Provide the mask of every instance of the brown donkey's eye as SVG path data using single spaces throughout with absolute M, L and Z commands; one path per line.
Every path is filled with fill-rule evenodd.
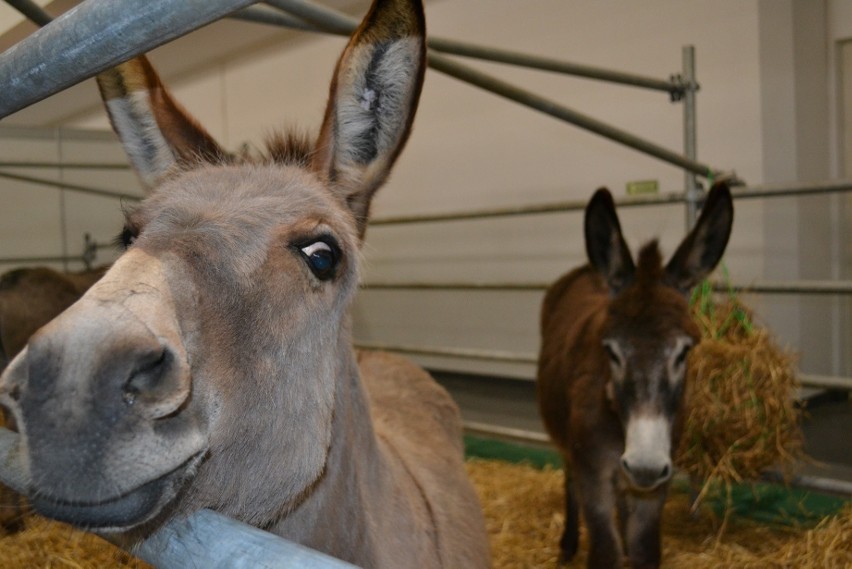
M 692 346 L 691 344 L 685 344 L 680 350 L 675 360 L 675 366 L 678 367 L 682 366 L 684 364 L 690 350 Z
M 617 350 L 613 345 L 612 341 L 604 341 L 603 346 L 611 364 L 617 366 L 621 366 L 622 362 L 619 354 Z

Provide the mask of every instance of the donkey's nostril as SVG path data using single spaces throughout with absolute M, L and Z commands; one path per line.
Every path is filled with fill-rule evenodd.
M 628 462 L 625 458 L 621 458 L 621 466 L 623 470 L 627 473 L 630 473 L 631 470 Z
M 671 474 L 671 468 L 670 464 L 665 464 L 660 474 L 659 479 L 661 480 L 665 480 L 669 478 Z
M 171 351 L 164 347 L 160 350 L 153 351 L 141 357 L 123 387 L 123 399 L 127 405 L 133 405 L 139 396 L 155 392 L 168 372 L 173 358 Z

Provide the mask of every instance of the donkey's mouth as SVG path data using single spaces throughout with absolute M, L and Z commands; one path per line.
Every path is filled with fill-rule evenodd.
M 37 493 L 29 499 L 35 510 L 41 515 L 91 531 L 110 532 L 120 532 L 129 530 L 154 518 L 176 495 L 182 485 L 195 471 L 205 452 L 200 452 L 189 459 L 177 468 L 120 496 L 99 502 L 79 502 L 60 500 Z

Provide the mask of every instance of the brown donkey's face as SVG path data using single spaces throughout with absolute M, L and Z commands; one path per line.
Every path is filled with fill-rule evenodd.
M 670 479 L 672 472 L 672 455 L 678 440 L 689 350 L 700 340 L 699 330 L 691 318 L 687 296 L 692 287 L 709 273 L 721 258 L 729 238 L 733 217 L 732 199 L 728 188 L 717 184 L 711 191 L 701 217 L 692 232 L 686 237 L 669 263 L 663 268 L 656 241 L 643 247 L 635 264 L 623 238 L 611 196 L 606 190 L 599 190 L 588 205 L 586 216 L 586 243 L 590 262 L 605 278 L 612 295 L 602 336 L 602 350 L 609 362 L 610 376 L 607 385 L 607 395 L 623 426 L 625 445 L 621 460 L 622 471 L 628 483 L 637 490 L 651 490 Z
M 307 153 L 272 147 L 269 154 L 287 163 L 236 164 L 173 102 L 144 58 L 133 60 L 98 77 L 114 125 L 144 182 L 152 187 L 150 197 L 127 213 L 122 239 L 128 249 L 107 274 L 77 303 L 38 333 L 2 376 L 3 402 L 14 411 L 23 439 L 32 502 L 42 514 L 102 531 L 125 531 L 177 509 L 212 507 L 256 525 L 268 524 L 294 507 L 323 472 L 330 441 L 336 381 L 351 376 L 351 349 L 345 312 L 358 283 L 358 251 L 372 194 L 380 186 L 406 140 L 422 82 L 424 52 L 422 7 L 418 1 L 378 1 L 340 59 L 320 137 Z M 223 164 L 198 165 L 198 157 Z

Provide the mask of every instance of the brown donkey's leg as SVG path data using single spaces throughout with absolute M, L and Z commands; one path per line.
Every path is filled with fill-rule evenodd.
M 564 472 L 565 514 L 564 530 L 560 542 L 560 552 L 559 563 L 562 564 L 569 562 L 575 555 L 578 547 L 579 529 L 579 511 L 575 486 L 572 480 L 572 475 L 566 465 Z M 564 464 L 570 464 L 565 459 Z
M 616 490 L 611 477 L 596 469 L 583 467 L 576 469 L 576 481 L 583 510 L 583 514 L 589 533 L 590 547 L 587 565 L 588 569 L 621 569 L 623 563 L 621 540 L 617 530 L 615 517 L 616 497 Z
M 655 569 L 660 566 L 661 556 L 661 515 L 667 492 L 667 486 L 649 494 L 641 496 L 637 495 L 631 496 L 629 502 L 630 514 L 627 520 L 627 548 L 631 569 Z

